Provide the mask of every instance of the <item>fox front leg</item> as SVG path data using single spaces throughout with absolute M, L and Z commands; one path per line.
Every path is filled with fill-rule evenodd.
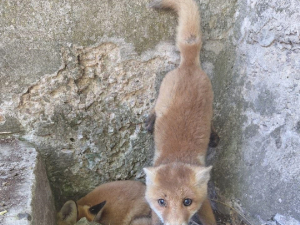
M 202 224 L 205 225 L 216 225 L 216 222 L 215 217 L 213 213 L 213 211 L 211 207 L 210 201 L 207 197 L 206 199 L 203 203 L 201 207 L 197 213 Z

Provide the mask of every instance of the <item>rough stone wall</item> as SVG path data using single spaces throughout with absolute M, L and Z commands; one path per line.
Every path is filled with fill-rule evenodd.
M 56 225 L 55 216 L 55 210 L 53 198 L 46 172 L 44 164 L 38 152 L 32 146 L 25 142 L 19 141 L 15 139 L 0 139 L 0 224 L 7 225 L 38 225 L 43 224 L 52 225 Z
M 18 112 L 23 126 L 29 128 L 24 138 L 29 139 L 34 138 L 36 143 L 44 154 L 49 175 L 53 185 L 54 193 L 65 196 L 75 193 L 85 193 L 87 189 L 109 180 L 141 178 L 141 170 L 144 165 L 151 163 L 152 153 L 152 138 L 143 128 L 143 122 L 150 108 L 154 102 L 156 93 L 155 88 L 156 72 L 163 67 L 169 68 L 168 61 L 163 55 L 150 58 L 143 56 L 137 61 L 130 50 L 125 48 L 126 44 L 115 43 L 107 41 L 94 47 L 80 49 L 76 56 L 65 53 L 65 57 L 75 62 L 66 63 L 58 72 L 45 76 L 35 84 L 29 87 L 27 92 L 22 95 L 18 107 Z
M 129 3 L 125 1 L 102 1 L 70 2 L 32 1 L 28 2 L 16 1 L 3 1 L 1 5 L 2 25 L 1 52 L 0 115 L 0 135 L 5 136 L 14 135 L 33 143 L 40 152 L 45 161 L 50 182 L 58 207 L 69 198 L 76 199 L 85 194 L 96 186 L 106 181 L 122 179 L 142 179 L 142 168 L 151 163 L 153 152 L 152 138 L 143 127 L 143 123 L 155 101 L 157 89 L 164 74 L 175 67 L 179 59 L 173 44 L 159 44 L 157 40 L 163 40 L 173 35 L 175 26 L 167 26 L 175 23 L 174 16 L 163 15 L 159 18 L 146 7 L 147 1 L 134 1 Z
M 142 167 L 150 164 L 153 152 L 152 137 L 143 129 L 143 122 L 154 103 L 160 82 L 166 72 L 174 68 L 179 63 L 179 55 L 174 46 L 176 19 L 175 13 L 157 12 L 146 7 L 149 0 L 124 1 L 103 0 L 99 1 L 8 1 L 1 1 L 0 40 L 0 133 L 1 137 L 14 136 L 29 141 L 38 149 L 46 163 L 47 171 L 58 207 L 67 199 L 80 197 L 99 184 L 109 180 L 126 179 L 142 179 Z M 202 66 L 211 78 L 215 94 L 215 111 L 214 124 L 221 138 L 220 146 L 210 151 L 207 161 L 215 166 L 212 175 L 216 197 L 221 201 L 235 208 L 254 224 L 263 223 L 276 214 L 299 220 L 299 161 L 299 85 L 299 4 L 297 0 L 248 1 L 228 0 L 200 0 L 199 5 L 201 10 L 203 37 Z M 226 212 L 226 207 L 216 204 L 219 210 Z
M 234 23 L 225 42 L 226 46 L 214 60 L 208 59 L 214 67 L 211 74 L 215 93 L 215 123 L 221 137 L 221 145 L 209 156 L 214 165 L 213 179 L 220 197 L 224 195 L 228 205 L 233 206 L 253 224 L 261 224 L 272 218 L 279 224 L 299 224 L 300 218 L 300 198 L 300 166 L 299 112 L 300 97 L 299 79 L 300 29 L 299 21 L 300 15 L 300 1 L 250 1 L 238 1 L 235 6 Z M 279 222 L 280 214 L 284 219 Z

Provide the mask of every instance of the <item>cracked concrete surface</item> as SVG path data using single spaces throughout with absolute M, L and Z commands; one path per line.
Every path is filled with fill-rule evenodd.
M 44 158 L 47 158 L 46 163 L 50 180 L 56 197 L 67 196 L 77 192 L 85 193 L 90 187 L 112 179 L 121 179 L 140 178 L 141 168 L 146 162 L 150 162 L 152 153 L 144 151 L 151 146 L 151 138 L 143 128 L 143 121 L 154 102 L 156 93 L 155 84 L 157 69 L 164 67 L 169 68 L 175 65 L 173 61 L 168 60 L 166 55 L 158 48 L 155 56 L 150 58 L 147 53 L 138 58 L 125 43 L 115 43 L 107 41 L 94 47 L 82 48 L 77 48 L 72 52 L 64 49 L 63 56 L 64 61 L 60 70 L 53 74 L 45 76 L 29 87 L 27 91 L 20 96 L 20 101 L 17 109 L 23 127 L 28 129 L 23 137 L 38 144 Z M 79 177 L 85 174 L 90 174 L 83 183 Z M 95 171 L 94 175 L 89 172 Z M 172 58 L 177 60 L 178 56 Z
M 107 181 L 121 179 L 143 179 L 142 167 L 150 164 L 153 152 L 152 137 L 143 129 L 143 122 L 154 103 L 160 83 L 165 73 L 178 66 L 179 54 L 174 45 L 176 17 L 172 12 L 157 12 L 147 7 L 148 0 L 122 1 L 58 1 L 7 1 L 1 1 L 0 40 L 0 134 L 3 139 L 16 138 L 30 142 L 39 152 L 45 163 L 57 209 L 67 199 L 78 199 L 99 184 Z M 280 224 L 289 224 L 283 221 L 300 221 L 299 192 L 300 163 L 299 146 L 300 125 L 299 110 L 299 85 L 300 5 L 298 0 L 249 0 L 245 1 L 235 0 L 202 0 L 199 4 L 201 12 L 203 37 L 202 65 L 212 80 L 215 96 L 214 106 L 215 110 L 214 123 L 221 138 L 219 148 L 209 150 L 208 162 L 214 166 L 212 177 L 212 197 L 236 209 L 254 224 L 262 224 L 281 220 Z M 221 212 L 230 214 L 228 208 L 216 203 L 215 207 Z

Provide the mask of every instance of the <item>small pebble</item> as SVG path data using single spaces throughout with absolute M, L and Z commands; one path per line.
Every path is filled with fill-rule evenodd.
M 23 219 L 24 218 L 28 220 L 29 221 L 31 221 L 32 218 L 30 214 L 26 213 L 20 213 L 17 215 L 18 219 Z
M 3 215 L 7 213 L 7 210 L 3 210 L 5 211 L 1 211 L 0 214 L 1 215 Z

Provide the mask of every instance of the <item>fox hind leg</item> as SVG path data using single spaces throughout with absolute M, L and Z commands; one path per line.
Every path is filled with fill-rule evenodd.
M 207 197 L 206 199 L 203 203 L 201 207 L 197 213 L 202 224 L 205 225 L 216 225 L 216 222 L 215 217 L 213 213 L 213 211 L 211 207 L 210 201 Z
M 153 109 L 148 117 L 145 122 L 146 130 L 150 133 L 152 134 L 154 131 L 154 127 L 156 118 L 156 114 L 154 110 L 155 109 Z
M 213 148 L 218 146 L 220 139 L 220 138 L 213 125 L 211 127 L 211 131 L 209 143 L 209 147 L 212 147 Z

